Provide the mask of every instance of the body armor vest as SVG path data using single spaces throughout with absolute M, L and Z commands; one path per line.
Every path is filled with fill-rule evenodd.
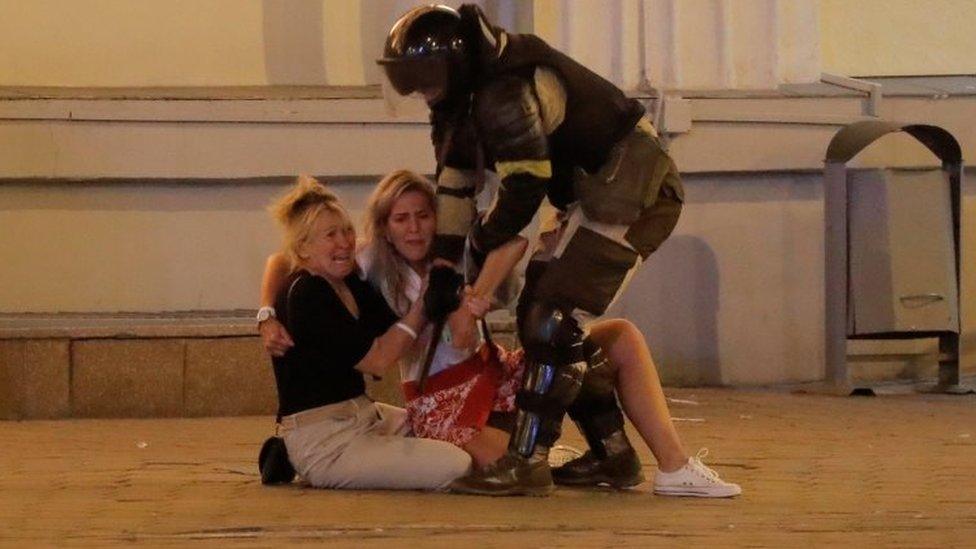
M 518 74 L 532 79 L 535 67 L 544 66 L 554 71 L 560 78 L 566 92 L 567 100 L 564 121 L 549 137 L 550 153 L 554 171 L 560 172 L 560 168 L 579 166 L 593 173 L 604 163 L 611 148 L 633 128 L 646 110 L 636 99 L 627 98 L 619 88 L 561 52 L 546 44 L 542 39 L 530 34 L 508 34 L 508 42 L 501 57 L 488 66 L 484 78 L 489 79 L 504 74 Z

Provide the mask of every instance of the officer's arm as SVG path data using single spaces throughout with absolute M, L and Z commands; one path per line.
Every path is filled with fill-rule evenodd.
M 538 99 L 529 83 L 517 77 L 499 78 L 479 92 L 475 100 L 474 111 L 480 135 L 495 160 L 496 169 L 501 181 L 496 197 L 488 211 L 475 225 L 471 235 L 472 243 L 477 250 L 485 254 L 514 238 L 530 222 L 546 194 L 547 185 L 552 172 Z
M 466 117 L 466 105 L 438 107 L 431 112 L 432 139 L 439 166 L 436 194 L 437 210 L 437 229 L 433 247 L 433 257 L 459 264 L 463 252 L 465 239 L 471 228 L 476 215 L 475 195 L 477 190 L 476 158 L 478 145 L 473 122 Z
M 437 227 L 433 247 L 433 255 L 435 259 L 443 259 L 455 264 L 459 263 L 463 254 L 465 239 L 471 228 L 476 216 L 475 194 L 476 190 L 476 178 L 473 171 L 444 167 L 437 178 L 436 198 L 437 206 Z

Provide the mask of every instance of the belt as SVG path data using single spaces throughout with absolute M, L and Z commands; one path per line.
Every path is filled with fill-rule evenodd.
M 279 423 L 281 432 L 287 432 L 300 427 L 309 425 L 329 419 L 354 417 L 364 408 L 373 406 L 373 401 L 368 397 L 364 395 L 351 399 L 306 410 L 282 417 Z

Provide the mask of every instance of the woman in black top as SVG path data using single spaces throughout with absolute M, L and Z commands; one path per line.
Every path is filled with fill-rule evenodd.
M 357 276 L 355 260 L 355 231 L 337 197 L 312 178 L 300 177 L 294 189 L 274 206 L 275 216 L 285 229 L 285 249 L 294 269 L 274 305 L 295 344 L 284 356 L 273 358 L 282 429 L 290 460 L 299 474 L 314 486 L 340 488 L 378 488 L 439 489 L 467 472 L 471 460 L 465 452 L 446 442 L 406 437 L 405 413 L 401 409 L 371 401 L 365 394 L 363 374 L 381 375 L 411 344 L 425 323 L 420 301 L 399 321 L 383 298 Z

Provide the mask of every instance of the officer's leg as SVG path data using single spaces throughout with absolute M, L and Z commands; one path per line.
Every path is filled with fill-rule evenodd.
M 552 478 L 547 462 L 548 450 L 558 437 L 563 416 L 578 394 L 590 360 L 596 367 L 600 361 L 596 346 L 584 344 L 584 333 L 578 320 L 601 314 L 619 290 L 628 272 L 637 263 L 637 253 L 628 246 L 613 241 L 587 228 L 570 223 L 564 234 L 569 243 L 560 242 L 554 257 L 547 262 L 539 261 L 545 257 L 534 256 L 527 271 L 527 281 L 518 308 L 519 335 L 524 348 L 527 364 L 523 387 L 518 396 L 519 411 L 515 429 L 510 440 L 509 452 L 493 467 L 456 481 L 451 488 L 461 492 L 498 495 L 543 493 L 551 486 Z M 607 421 L 591 420 L 592 414 L 583 413 L 580 420 L 588 439 L 593 441 L 594 449 L 602 464 L 610 457 L 618 458 L 626 453 L 626 478 L 613 484 L 624 486 L 633 484 L 634 466 L 639 470 L 640 465 L 623 432 L 622 416 L 616 403 L 612 382 L 593 385 L 583 407 L 597 406 L 601 420 L 615 409 L 619 421 L 598 432 L 588 427 L 608 425 Z M 593 484 L 593 474 L 589 474 L 577 484 Z M 605 477 L 608 472 L 601 468 L 598 472 Z
M 569 414 L 586 439 L 590 450 L 582 457 L 552 471 L 555 483 L 571 485 L 591 485 L 603 482 L 619 487 L 636 485 L 643 481 L 639 459 L 624 433 L 624 419 L 615 393 L 616 367 L 605 356 L 602 350 L 586 337 L 583 342 L 583 354 L 587 367 L 580 393 L 568 409 Z M 536 300 L 540 280 L 552 258 L 544 254 L 536 253 L 526 269 L 525 285 L 517 307 L 518 318 L 522 319 L 530 304 Z M 561 421 L 553 427 L 549 438 L 554 442 L 558 437 Z
M 583 305 L 587 311 L 596 314 L 602 314 L 623 288 L 628 270 L 635 265 L 637 254 L 646 259 L 672 232 L 681 211 L 681 201 L 671 186 L 663 187 L 655 204 L 646 210 L 636 222 L 628 227 L 610 226 L 582 220 L 551 270 L 537 284 L 541 288 L 571 295 L 583 295 L 583 288 L 576 287 L 583 278 L 597 282 L 586 294 L 590 301 Z M 569 409 L 570 415 L 588 442 L 590 449 L 585 455 L 553 471 L 554 480 L 560 484 L 584 485 L 607 483 L 617 487 L 636 485 L 643 480 L 639 459 L 624 432 L 624 421 L 615 393 L 616 367 L 605 358 L 600 347 L 587 341 L 583 349 L 589 366 L 580 394 Z M 573 267 L 579 279 L 561 277 L 560 263 L 566 268 Z M 597 261 L 588 264 L 585 259 L 595 257 Z M 552 288 L 551 284 L 563 284 L 562 288 Z
M 560 435 L 562 419 L 567 407 L 574 401 L 580 382 L 570 383 L 569 379 L 579 380 L 585 370 L 582 333 L 577 321 L 551 303 L 544 303 L 539 301 L 539 283 L 548 270 L 562 230 L 555 229 L 542 234 L 538 248 L 530 259 L 525 272 L 525 283 L 516 308 L 519 333 L 526 355 L 526 374 L 517 401 L 519 411 L 510 444 L 510 451 L 526 457 L 535 454 L 539 456 L 548 452 Z M 555 385 L 548 380 L 554 377 L 557 369 L 563 374 L 560 378 L 564 383 Z M 537 444 L 541 449 L 535 452 Z
M 617 369 L 605 356 L 602 350 L 587 339 L 584 346 L 588 351 L 588 370 L 580 393 L 567 411 L 587 441 L 589 449 L 584 455 L 551 471 L 556 484 L 573 485 L 594 485 L 605 483 L 617 488 L 634 486 L 644 481 L 640 460 L 624 431 L 624 418 L 617 399 L 615 388 Z
M 621 238 L 627 227 L 609 226 L 592 226 L 578 211 L 570 217 L 566 237 L 549 266 L 537 282 L 537 299 L 562 301 L 582 321 L 602 315 L 622 289 L 629 273 L 638 263 L 638 253 Z M 616 372 L 599 347 L 584 339 L 580 348 L 588 368 L 581 392 L 569 408 L 570 415 L 586 439 L 590 449 L 584 456 L 554 470 L 552 474 L 556 484 L 593 485 L 605 482 L 617 487 L 633 486 L 643 481 L 640 462 L 624 431 L 623 415 L 616 398 L 615 388 Z
M 578 394 L 586 368 L 582 348 L 582 331 L 573 317 L 557 308 L 543 303 L 533 303 L 524 308 L 525 316 L 519 320 L 519 335 L 525 351 L 527 361 L 522 389 L 517 396 L 518 412 L 515 427 L 510 439 L 508 451 L 496 464 L 482 471 L 477 471 L 452 483 L 451 488 L 458 492 L 491 495 L 541 495 L 549 492 L 554 486 L 548 462 L 549 449 L 558 437 L 560 424 L 567 408 Z
M 526 353 L 527 364 L 525 385 L 519 396 L 519 416 L 508 454 L 493 467 L 455 482 L 452 486 L 456 491 L 497 495 L 542 493 L 548 490 L 550 472 L 545 462 L 548 450 L 558 437 L 562 415 L 577 395 L 588 363 L 597 370 L 602 361 L 592 345 L 586 353 L 580 322 L 602 314 L 621 290 L 630 271 L 637 265 L 639 253 L 628 237 L 634 233 L 631 227 L 590 222 L 578 211 L 571 217 L 553 257 L 547 264 L 530 262 L 527 287 L 519 306 L 519 331 Z M 592 398 L 585 399 L 574 414 L 588 440 L 595 444 L 590 453 L 600 465 L 575 483 L 584 484 L 607 481 L 624 487 L 639 482 L 639 462 L 623 431 L 622 417 L 612 392 L 614 384 L 604 382 L 593 387 Z M 681 206 L 677 208 L 661 241 L 673 230 Z M 605 463 L 624 463 L 607 469 Z

